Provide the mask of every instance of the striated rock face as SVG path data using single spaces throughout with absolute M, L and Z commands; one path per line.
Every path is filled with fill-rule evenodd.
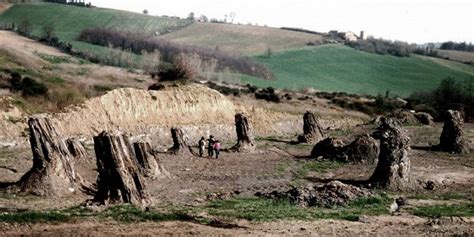
M 279 192 L 275 191 L 268 194 L 263 194 L 264 197 L 275 199 L 287 199 L 303 207 L 308 207 L 317 206 L 328 207 L 336 205 L 345 205 L 352 201 L 362 197 L 367 197 L 371 195 L 370 191 L 352 185 L 344 184 L 339 181 L 333 181 L 326 184 L 305 187 L 303 188 L 294 188 L 285 192 Z
M 27 141 L 27 136 L 22 137 L 23 132 L 29 127 L 26 123 L 27 118 L 24 118 L 24 114 L 14 105 L 15 99 L 8 97 L 0 97 L 0 147 L 9 147 L 17 145 L 18 143 Z
M 185 87 L 165 89 L 161 91 L 146 91 L 132 88 L 114 90 L 103 96 L 86 101 L 84 105 L 73 108 L 64 113 L 57 114 L 55 117 L 55 122 L 61 130 L 74 135 L 87 135 L 91 136 L 105 130 L 113 130 L 118 129 L 134 133 L 147 133 L 156 126 L 165 126 L 172 127 L 178 124 L 185 125 L 208 124 L 229 124 L 233 121 L 233 117 L 235 113 L 234 105 L 224 96 L 218 92 L 202 86 L 185 86 Z
M 458 111 L 448 110 L 442 133 L 440 139 L 439 149 L 446 152 L 459 153 L 469 153 L 469 147 L 464 135 L 463 126 L 464 122 L 460 112 Z

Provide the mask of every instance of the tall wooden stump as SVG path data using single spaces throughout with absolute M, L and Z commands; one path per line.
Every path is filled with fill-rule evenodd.
M 381 120 L 381 125 L 379 126 L 374 134 L 375 137 L 380 139 L 380 150 L 377 167 L 369 180 L 370 183 L 376 187 L 386 188 L 394 190 L 402 190 L 408 188 L 410 181 L 410 160 L 408 156 L 408 152 L 410 148 L 409 140 L 410 140 L 399 121 L 394 118 L 389 118 L 383 117 Z
M 176 155 L 192 155 L 191 149 L 188 143 L 188 137 L 186 136 L 181 128 L 171 128 L 171 132 L 173 143 L 173 147 L 169 149 L 169 152 Z
M 80 141 L 74 138 L 70 138 L 66 140 L 66 144 L 68 149 L 71 154 L 75 159 L 76 160 L 89 160 L 89 156 L 84 147 Z
M 97 183 L 97 191 L 94 200 L 105 205 L 111 203 L 115 204 L 120 203 L 128 203 L 143 207 L 149 204 L 150 201 L 145 189 L 146 185 L 135 158 L 129 139 L 126 135 L 117 132 L 113 133 L 104 131 L 94 138 L 94 146 L 97 159 L 98 176 Z
M 232 151 L 239 152 L 250 152 L 255 150 L 255 146 L 253 142 L 253 138 L 251 132 L 251 128 L 248 122 L 247 117 L 243 114 L 236 114 L 235 117 L 235 122 L 237 137 L 237 144 L 233 146 L 230 150 Z
M 33 155 L 33 167 L 22 177 L 18 183 L 20 191 L 42 196 L 62 196 L 75 191 L 80 185 L 80 178 L 75 174 L 73 163 L 73 157 L 70 153 L 64 141 L 53 126 L 50 119 L 42 116 L 29 117 L 28 123 L 30 136 L 30 143 Z
M 298 142 L 303 143 L 311 144 L 315 144 L 322 140 L 325 136 L 322 128 L 319 122 L 316 118 L 314 114 L 308 111 L 304 114 L 303 119 L 304 124 L 303 125 L 303 131 L 304 133 L 302 135 L 298 136 Z
M 440 139 L 439 149 L 446 152 L 457 153 L 469 153 L 469 147 L 464 135 L 463 126 L 464 122 L 460 112 L 458 111 L 448 110 L 442 133 Z
M 136 157 L 137 161 L 138 161 L 139 167 L 142 173 L 146 177 L 154 178 L 165 177 L 169 177 L 169 174 L 159 162 L 159 159 L 156 154 L 151 148 L 150 144 L 146 142 L 137 142 L 133 144 Z

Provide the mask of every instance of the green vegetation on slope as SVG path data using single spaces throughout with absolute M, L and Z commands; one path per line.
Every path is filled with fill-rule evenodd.
M 117 28 L 124 31 L 131 31 L 154 35 L 157 31 L 161 34 L 171 32 L 185 27 L 191 23 L 191 21 L 169 18 L 158 17 L 123 11 L 109 9 L 76 7 L 62 4 L 42 3 L 36 4 L 22 4 L 13 6 L 3 13 L 0 17 L 0 23 L 5 23 L 10 24 L 13 22 L 17 25 L 26 20 L 32 24 L 33 30 L 33 35 L 41 36 L 43 26 L 54 26 L 56 34 L 61 41 L 71 42 L 74 47 L 85 48 L 84 44 L 77 44 L 75 41 L 83 29 L 94 27 Z
M 229 24 L 215 23 L 201 23 L 197 22 L 181 30 L 160 37 L 174 42 L 214 49 L 217 47 L 221 50 L 225 52 L 248 55 L 256 55 L 265 53 L 269 48 L 273 51 L 277 51 L 287 49 L 305 46 L 307 42 L 312 42 L 321 40 L 322 36 L 313 34 L 291 31 L 268 27 Z
M 393 56 L 372 54 L 359 51 L 344 46 L 333 45 L 315 47 L 307 47 L 300 49 L 276 53 L 269 58 L 264 56 L 255 57 L 257 60 L 269 66 L 276 76 L 276 80 L 272 81 L 257 80 L 249 77 L 242 77 L 241 82 L 253 84 L 260 86 L 271 86 L 277 88 L 299 89 L 311 87 L 322 91 L 377 95 L 390 91 L 391 95 L 407 96 L 416 91 L 427 91 L 436 88 L 443 79 L 449 76 L 459 81 L 472 80 L 472 76 L 468 70 L 460 70 L 467 65 L 463 65 L 455 68 L 444 66 L 430 60 L 425 60 L 418 57 L 406 57 L 402 58 Z

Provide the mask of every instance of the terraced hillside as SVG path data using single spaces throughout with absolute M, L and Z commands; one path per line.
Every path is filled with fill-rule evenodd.
M 277 53 L 268 58 L 263 56 L 255 57 L 255 59 L 268 65 L 277 78 L 273 81 L 264 81 L 246 77 L 242 78 L 242 82 L 254 84 L 260 86 L 272 86 L 278 88 L 287 88 L 294 89 L 311 87 L 323 91 L 340 91 L 361 94 L 370 94 L 374 95 L 388 91 L 393 95 L 408 96 L 414 91 L 434 89 L 443 78 L 452 77 L 459 81 L 474 80 L 472 72 L 474 67 L 454 62 L 442 63 L 438 60 L 431 60 L 431 58 L 414 56 L 402 58 L 393 56 L 372 54 L 359 51 L 340 45 L 327 45 L 316 47 L 309 47 Z
M 161 38 L 180 43 L 198 46 L 213 49 L 217 47 L 223 51 L 237 54 L 252 55 L 264 54 L 269 48 L 273 51 L 278 51 L 292 48 L 305 46 L 307 42 L 312 42 L 321 40 L 323 36 L 313 34 L 284 30 L 276 28 L 242 25 L 225 24 L 215 23 L 203 23 L 197 22 L 181 30 L 161 36 Z

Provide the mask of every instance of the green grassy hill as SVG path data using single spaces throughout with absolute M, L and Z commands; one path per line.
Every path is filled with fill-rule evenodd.
M 111 27 L 123 30 L 137 31 L 151 34 L 157 32 L 173 32 L 160 36 L 165 39 L 180 43 L 205 47 L 213 49 L 217 46 L 224 51 L 245 55 L 253 55 L 254 59 L 268 65 L 277 78 L 273 82 L 249 77 L 237 76 L 240 82 L 272 87 L 295 89 L 311 87 L 323 91 L 338 91 L 362 94 L 383 94 L 387 91 L 400 96 L 407 96 L 414 91 L 430 90 L 436 87 L 441 80 L 449 76 L 461 81 L 466 80 L 473 80 L 474 67 L 454 62 L 438 59 L 416 56 L 402 58 L 386 55 L 370 54 L 339 45 L 331 45 L 316 47 L 304 47 L 305 43 L 322 39 L 317 35 L 266 27 L 209 23 L 192 23 L 186 20 L 150 16 L 117 10 L 96 8 L 91 9 L 57 4 L 38 3 L 15 5 L 0 15 L 0 23 L 19 23 L 24 20 L 30 21 L 34 27 L 34 34 L 40 35 L 43 26 L 54 24 L 57 34 L 61 40 L 71 42 L 76 49 L 105 55 L 107 51 L 102 47 L 75 41 L 81 30 L 90 27 Z M 270 58 L 254 55 L 262 55 L 269 47 L 275 52 Z M 236 77 L 222 74 L 225 81 Z
M 272 51 L 277 51 L 305 46 L 309 42 L 320 41 L 323 36 L 313 34 L 284 30 L 276 28 L 255 26 L 212 23 L 201 23 L 197 22 L 181 30 L 161 36 L 161 38 L 169 40 L 174 42 L 214 49 L 217 47 L 223 51 L 237 54 L 252 55 L 256 55 L 265 53 L 269 47 Z
M 40 3 L 34 4 L 21 4 L 12 6 L 0 16 L 0 23 L 10 23 L 14 22 L 16 25 L 25 20 L 29 21 L 33 25 L 33 35 L 41 35 L 41 31 L 44 26 L 54 25 L 56 33 L 60 40 L 71 42 L 73 46 L 86 49 L 91 47 L 75 40 L 83 29 L 93 27 L 102 27 L 117 28 L 121 30 L 153 34 L 157 32 L 166 33 L 180 29 L 190 24 L 190 21 L 171 18 L 158 17 L 135 13 L 110 9 L 78 7 L 60 4 Z
M 255 59 L 269 66 L 276 75 L 276 81 L 265 81 L 247 77 L 242 77 L 240 82 L 254 84 L 258 86 L 271 86 L 277 88 L 284 88 L 295 89 L 311 87 L 323 91 L 344 92 L 374 95 L 388 91 L 393 95 L 407 96 L 415 91 L 435 89 L 441 80 L 449 76 L 461 81 L 474 79 L 472 72 L 473 67 L 450 61 L 450 68 L 435 61 L 425 58 L 415 56 L 402 58 L 393 56 L 372 54 L 358 51 L 348 47 L 337 45 L 327 45 L 316 47 L 309 47 L 277 53 L 269 58 L 261 56 Z

